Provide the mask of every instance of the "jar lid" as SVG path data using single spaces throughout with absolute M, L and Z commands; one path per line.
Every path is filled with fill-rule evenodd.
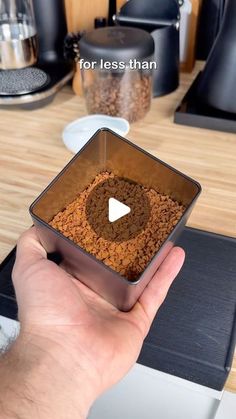
M 141 29 L 121 26 L 115 26 L 113 27 L 109 27 L 97 29 L 87 33 L 83 36 L 79 43 L 80 55 L 81 57 L 90 61 L 97 61 L 101 59 L 109 61 L 121 61 L 128 63 L 130 59 L 142 60 L 150 56 L 154 53 L 154 41 L 151 35 L 147 32 Z

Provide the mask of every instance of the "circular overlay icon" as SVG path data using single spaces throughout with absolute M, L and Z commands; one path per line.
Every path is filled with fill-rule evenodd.
M 86 206 L 86 213 L 89 224 L 98 236 L 106 240 L 113 242 L 121 242 L 133 239 L 144 230 L 149 219 L 150 213 L 150 208 L 149 199 L 145 191 L 144 187 L 128 179 L 117 177 L 111 177 L 100 183 L 91 191 L 87 199 Z

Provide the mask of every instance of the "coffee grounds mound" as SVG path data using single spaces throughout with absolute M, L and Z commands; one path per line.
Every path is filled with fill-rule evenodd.
M 142 186 L 136 183 L 126 179 L 118 177 L 110 177 L 104 181 L 99 183 L 92 191 L 86 201 L 86 212 L 89 223 L 98 236 L 103 238 L 111 242 L 121 242 L 133 239 L 136 236 L 145 228 L 150 216 L 150 210 L 149 199 L 144 191 Z M 114 198 L 126 205 L 131 209 L 130 213 L 125 216 L 120 218 L 114 222 L 109 222 L 109 199 Z
M 149 217 L 142 231 L 134 237 L 132 237 L 132 223 L 130 226 L 132 239 L 128 234 L 127 239 L 121 242 L 117 241 L 108 240 L 96 233 L 88 217 L 87 204 L 92 192 L 101 183 L 110 179 L 115 183 L 115 187 L 113 191 L 113 197 L 117 197 L 116 193 L 120 194 L 119 189 L 129 191 L 129 185 L 134 185 L 134 182 L 124 179 L 116 177 L 113 173 L 105 172 L 98 174 L 92 183 L 83 191 L 64 209 L 56 215 L 49 224 L 64 235 L 89 253 L 93 255 L 99 260 L 129 280 L 132 281 L 136 280 L 145 269 L 150 261 L 160 248 L 163 243 L 180 219 L 183 214 L 185 207 L 168 196 L 160 193 L 153 189 L 148 189 L 141 185 L 138 185 L 139 191 L 142 191 L 149 200 Z M 96 219 L 96 210 L 99 218 L 99 206 L 94 206 L 94 219 Z M 104 189 L 102 199 L 107 199 L 106 192 Z M 139 199 L 139 195 L 137 195 L 137 202 Z M 123 222 L 121 218 L 118 222 Z M 126 217 L 123 217 L 124 223 Z

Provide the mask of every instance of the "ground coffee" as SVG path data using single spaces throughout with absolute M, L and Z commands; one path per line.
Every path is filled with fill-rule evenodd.
M 64 209 L 56 215 L 50 223 L 50 225 L 94 256 L 129 280 L 136 280 L 146 267 L 180 219 L 183 214 L 185 207 L 168 196 L 161 194 L 153 189 L 148 189 L 129 180 L 116 177 L 113 173 L 104 172 L 97 175 L 93 182 L 83 191 Z M 137 218 L 136 222 L 131 218 L 124 217 L 112 224 L 110 233 L 104 236 L 104 231 L 109 229 L 109 224 L 105 219 L 103 205 L 111 195 L 116 198 L 120 196 L 127 205 L 132 201 L 134 218 L 139 214 L 143 223 L 141 231 L 135 226 L 140 225 Z M 148 206 L 140 206 L 140 196 L 147 198 Z M 99 189 L 98 201 L 91 199 Z M 126 232 L 125 236 L 118 232 L 120 231 Z M 97 220 L 94 225 L 93 220 Z
M 152 93 L 152 80 L 150 76 L 138 71 L 130 71 L 121 73 L 123 72 L 110 73 L 106 72 L 94 73 L 94 78 L 91 77 L 91 72 L 85 72 L 84 77 L 84 92 L 89 113 L 96 114 L 104 114 L 113 116 L 126 118 L 131 123 L 143 118 L 150 108 Z M 87 80 L 88 76 L 90 76 L 90 81 Z

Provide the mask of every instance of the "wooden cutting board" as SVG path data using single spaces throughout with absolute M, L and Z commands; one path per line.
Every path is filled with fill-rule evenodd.
M 192 72 L 193 69 L 196 61 L 196 50 L 197 34 L 197 30 L 199 19 L 202 2 L 202 0 L 192 0 L 192 12 L 190 24 L 188 43 L 187 58 L 186 62 L 182 63 L 181 64 L 181 70 L 185 72 Z
M 109 4 L 109 0 L 88 0 L 90 1 L 82 0 L 65 0 L 65 4 L 67 21 L 68 31 L 71 32 L 82 30 L 90 30 L 94 28 L 94 21 L 95 17 L 108 17 Z M 117 0 L 117 10 L 119 10 L 122 5 L 127 1 L 125 0 Z

